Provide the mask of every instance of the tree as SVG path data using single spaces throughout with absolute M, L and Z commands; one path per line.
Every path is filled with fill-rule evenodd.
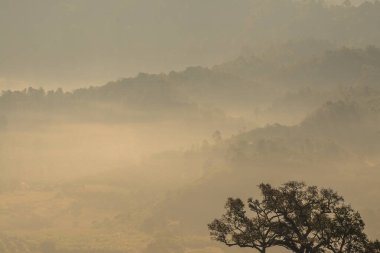
M 277 234 L 275 231 L 276 227 L 274 221 L 277 217 L 271 215 L 268 210 L 262 209 L 259 201 L 252 201 L 249 206 L 254 213 L 254 217 L 248 218 L 244 209 L 244 203 L 239 199 L 229 198 L 225 206 L 227 212 L 223 215 L 221 219 L 216 219 L 208 225 L 213 238 L 224 243 L 229 246 L 236 246 L 253 248 L 262 253 L 266 253 L 266 249 L 274 245 L 277 240 Z
M 334 253 L 354 252 L 358 253 L 366 251 L 367 240 L 366 236 L 363 232 L 365 225 L 358 212 L 354 211 L 350 206 L 341 206 L 333 210 L 333 214 L 330 225 L 330 229 L 327 230 L 328 236 L 330 240 L 327 244 L 327 248 L 331 250 Z
M 264 253 L 268 247 L 279 246 L 297 253 L 317 253 L 322 252 L 341 253 L 356 252 L 377 253 L 380 248 L 378 241 L 369 242 L 364 232 L 364 223 L 359 213 L 355 211 L 348 205 L 344 205 L 344 199 L 334 191 L 330 189 L 319 189 L 315 186 L 308 186 L 300 182 L 289 182 L 278 188 L 273 187 L 269 184 L 263 184 L 259 186 L 262 196 L 262 200 L 248 199 L 248 206 L 252 216 L 248 218 L 243 201 L 239 199 L 227 199 L 226 212 L 220 219 L 216 219 L 208 225 L 211 237 L 215 240 L 222 242 L 228 246 L 250 247 Z
M 374 241 L 369 241 L 367 245 L 366 246 L 366 251 L 364 252 L 369 253 L 380 253 L 380 241 L 378 240 Z

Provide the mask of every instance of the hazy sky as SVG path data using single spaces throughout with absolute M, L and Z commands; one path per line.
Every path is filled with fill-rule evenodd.
M 100 0 L 0 0 L 0 89 L 25 87 L 30 85 L 38 87 L 63 87 L 67 89 L 80 86 L 99 85 L 111 80 L 134 75 L 139 72 L 158 72 L 182 69 L 190 65 L 213 65 L 237 56 L 245 44 L 245 37 L 250 17 L 250 5 L 253 0 Z
M 189 65 L 205 65 L 218 63 L 237 55 L 242 45 L 242 36 L 249 11 L 249 0 L 236 1 L 224 0 L 68 0 L 0 0 L 0 29 L 1 35 L 0 60 L 0 88 L 10 88 L 28 85 L 39 86 L 63 86 L 69 88 L 75 86 L 86 86 L 92 84 L 98 84 L 121 77 L 133 75 L 138 72 L 158 72 L 184 68 Z

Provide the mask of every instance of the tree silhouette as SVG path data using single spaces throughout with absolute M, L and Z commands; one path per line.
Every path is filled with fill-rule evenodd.
M 354 210 L 348 205 L 344 204 L 344 198 L 331 189 L 319 189 L 315 186 L 308 186 L 303 183 L 291 181 L 278 188 L 273 187 L 269 184 L 263 184 L 259 186 L 262 196 L 262 200 L 248 199 L 248 206 L 251 214 L 249 218 L 242 200 L 229 198 L 225 206 L 226 212 L 220 219 L 216 219 L 208 225 L 211 237 L 215 240 L 222 242 L 228 246 L 250 247 L 264 253 L 268 247 L 279 246 L 298 253 L 317 253 L 321 252 L 344 253 L 379 253 L 380 245 L 378 241 L 370 242 L 364 232 L 364 223 L 359 213 Z
M 213 238 L 224 243 L 229 246 L 234 246 L 247 247 L 257 249 L 259 252 L 264 253 L 268 247 L 275 245 L 278 238 L 276 231 L 276 221 L 277 217 L 272 215 L 268 210 L 263 209 L 258 201 L 253 201 L 249 204 L 250 208 L 254 213 L 254 217 L 248 218 L 244 209 L 244 203 L 239 199 L 235 199 L 229 198 L 225 207 L 227 211 L 220 220 L 216 219 L 209 225 Z
M 380 241 L 376 240 L 377 241 L 369 241 L 367 245 L 366 246 L 366 253 L 380 253 Z

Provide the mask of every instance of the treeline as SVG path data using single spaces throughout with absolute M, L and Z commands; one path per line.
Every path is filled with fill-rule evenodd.
M 221 111 L 242 110 L 251 110 L 257 106 L 290 108 L 295 102 L 297 108 L 304 107 L 313 108 L 326 101 L 326 96 L 333 97 L 338 87 L 364 86 L 377 87 L 380 76 L 380 49 L 373 47 L 368 47 L 364 49 L 345 48 L 329 50 L 324 42 L 311 40 L 283 44 L 275 50 L 269 50 L 264 53 L 241 57 L 234 61 L 210 68 L 192 67 L 180 72 L 171 72 L 167 74 L 140 74 L 136 77 L 118 80 L 102 86 L 77 89 L 72 91 L 35 89 L 31 87 L 20 91 L 3 91 L 0 97 L 0 125 L 4 125 L 9 114 L 16 112 L 34 112 L 51 116 L 68 115 L 75 118 L 98 120 L 117 120 L 122 121 L 135 118 L 145 119 L 154 118 L 175 118 L 184 113 L 195 118 L 204 116 L 223 117 Z M 312 45 L 316 54 L 306 53 L 304 49 L 308 45 Z M 287 62 L 287 58 L 298 59 L 294 62 Z M 219 112 L 211 109 L 218 108 Z
M 361 84 L 374 85 L 378 85 L 380 64 L 380 48 L 373 46 L 368 46 L 364 48 L 360 48 L 340 47 L 324 41 L 308 40 L 300 40 L 302 41 L 290 42 L 279 45 L 273 45 L 270 49 L 259 52 L 253 52 L 239 57 L 236 60 L 219 65 L 214 68 L 217 71 L 228 73 L 247 79 L 254 79 L 274 83 L 282 89 L 289 88 L 310 86 L 314 88 L 323 87 L 327 87 L 348 86 Z

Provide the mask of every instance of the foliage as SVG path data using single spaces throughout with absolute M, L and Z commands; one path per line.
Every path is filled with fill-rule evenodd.
M 253 248 L 263 253 L 268 248 L 274 246 L 280 246 L 292 251 L 302 253 L 325 252 L 341 253 L 350 252 L 378 252 L 379 242 L 370 242 L 364 232 L 364 223 L 359 213 L 344 203 L 344 198 L 331 189 L 319 189 L 315 186 L 308 186 L 304 183 L 291 181 L 278 188 L 273 187 L 269 184 L 261 184 L 259 187 L 263 196 L 262 200 L 248 199 L 249 210 L 253 215 L 249 217 L 242 200 L 229 198 L 226 204 L 226 212 L 220 219 L 216 219 L 208 225 L 212 238 L 229 246 L 235 246 Z

